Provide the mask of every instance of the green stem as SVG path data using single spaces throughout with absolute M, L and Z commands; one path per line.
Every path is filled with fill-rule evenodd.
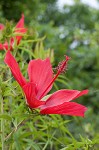
M 5 119 L 1 118 L 1 133 L 2 131 L 1 137 L 2 149 L 3 150 L 4 150 L 4 120 Z M 2 92 L 0 88 L 0 93 L 1 105 L 1 114 L 5 113 L 4 112 L 3 107 L 3 101 Z

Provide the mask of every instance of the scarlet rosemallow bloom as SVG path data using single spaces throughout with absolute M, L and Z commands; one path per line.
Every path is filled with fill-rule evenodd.
M 49 58 L 42 60 L 40 59 L 32 60 L 29 62 L 28 69 L 29 81 L 26 80 L 23 76 L 18 65 L 18 64 L 15 59 L 10 52 L 9 50 L 6 54 L 5 58 L 5 62 L 9 67 L 14 77 L 17 81 L 21 87 L 24 92 L 26 98 L 26 102 L 28 106 L 32 109 L 39 108 L 41 114 L 60 114 L 65 115 L 82 116 L 83 118 L 84 114 L 84 113 L 87 109 L 86 107 L 77 103 L 71 101 L 83 95 L 88 93 L 88 90 L 79 91 L 77 90 L 71 90 L 65 89 L 59 90 L 51 95 L 46 101 L 43 101 L 42 98 L 50 91 L 52 87 L 54 82 L 60 73 L 62 73 L 67 67 L 67 63 L 69 59 L 69 58 L 67 55 L 64 61 L 58 66 L 57 74 L 53 76 L 53 72 L 51 64 Z
M 1 44 L 0 42 L 0 50 L 13 50 L 13 46 L 16 41 L 17 46 L 19 44 L 21 39 L 22 39 L 22 35 L 26 33 L 27 30 L 24 26 L 24 16 L 23 13 L 21 18 L 15 27 L 14 32 L 16 34 L 15 38 L 13 37 L 11 38 L 9 44 L 6 40 L 4 44 Z M 3 31 L 3 29 L 5 28 L 1 27 Z M 3 26 L 4 26 L 4 25 L 3 24 Z

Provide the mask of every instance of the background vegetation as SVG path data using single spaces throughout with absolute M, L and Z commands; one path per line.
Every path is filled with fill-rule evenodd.
M 20 63 L 21 69 L 26 77 L 27 76 L 26 71 L 28 61 L 31 59 L 40 57 L 41 58 L 48 56 L 50 56 L 53 67 L 57 66 L 58 62 L 64 59 L 64 54 L 68 55 L 73 59 L 69 62 L 68 71 L 57 80 L 52 91 L 63 88 L 83 90 L 84 89 L 89 89 L 90 91 L 88 95 L 79 99 L 79 103 L 81 103 L 87 106 L 88 110 L 86 113 L 85 118 L 72 117 L 56 115 L 43 116 L 39 115 L 33 114 L 29 111 L 25 105 L 25 101 L 19 86 L 14 79 L 13 80 L 11 74 L 8 70 L 7 66 L 3 63 L 4 57 L 4 52 L 0 52 L 0 83 L 1 89 L 0 91 L 2 95 L 0 99 L 2 105 L 2 100 L 5 108 L 1 112 L 0 117 L 4 124 L 4 131 L 3 135 L 5 139 L 5 150 L 60 150 L 99 150 L 99 133 L 98 135 L 99 128 L 99 61 L 99 10 L 90 7 L 84 4 L 79 0 L 75 0 L 74 6 L 65 5 L 63 9 L 59 9 L 57 4 L 57 0 L 28 0 L 30 1 L 24 0 L 7 0 L 0 0 L 0 22 L 6 24 L 6 29 L 2 36 L 0 33 L 1 42 L 5 41 L 6 37 L 7 39 L 11 33 L 12 27 L 14 27 L 16 22 L 20 19 L 21 14 L 24 13 L 25 17 L 25 24 L 28 29 L 28 34 L 24 37 L 22 42 L 15 50 L 17 51 L 16 55 L 17 59 Z

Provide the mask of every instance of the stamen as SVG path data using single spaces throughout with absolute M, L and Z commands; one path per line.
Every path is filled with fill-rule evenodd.
M 67 68 L 67 63 L 69 59 L 70 61 L 70 57 L 66 56 L 65 57 L 66 59 L 59 63 L 58 67 L 57 68 L 57 73 L 54 77 L 53 79 L 49 84 L 40 97 L 40 99 L 43 97 L 46 92 L 57 78 L 59 75 L 60 74 L 64 72 Z
M 56 68 L 57 72 L 59 72 L 59 74 L 64 73 L 67 69 L 67 63 L 69 59 L 70 61 L 70 57 L 66 56 L 65 55 L 66 59 L 66 60 L 61 61 L 63 62 L 59 62 L 58 66 Z

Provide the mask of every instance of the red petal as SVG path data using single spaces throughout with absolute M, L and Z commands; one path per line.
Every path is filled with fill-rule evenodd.
M 4 25 L 0 23 L 0 30 L 3 30 L 4 29 Z
M 17 42 L 17 46 L 19 44 L 21 39 L 22 39 L 22 35 L 22 34 L 26 33 L 27 29 L 25 28 L 24 27 L 24 15 L 22 13 L 22 16 L 18 23 L 17 24 L 15 28 L 15 31 L 18 35 L 18 33 L 21 34 L 21 35 L 17 36 L 16 35 Z
M 6 54 L 4 61 L 10 68 L 12 73 L 14 77 L 20 85 L 20 86 L 24 86 L 26 84 L 26 80 L 21 73 L 20 69 L 18 65 L 18 64 L 15 59 L 10 52 L 9 50 Z
M 18 28 L 20 29 L 16 29 L 15 31 L 20 34 L 22 33 L 22 34 L 26 33 L 27 29 L 25 28 Z
M 89 90 L 87 90 L 87 89 L 82 91 L 75 97 L 73 98 L 76 99 L 81 96 L 87 94 L 88 94 Z
M 88 90 L 79 91 L 77 90 L 67 90 L 63 89 L 65 90 L 60 90 L 51 95 L 47 100 L 44 107 L 47 108 L 45 107 L 50 107 L 62 104 L 65 102 L 68 102 L 75 99 L 76 98 L 77 98 L 83 95 L 88 93 Z
M 3 50 L 8 50 L 8 43 L 7 40 L 4 44 L 0 44 L 0 49 Z
M 20 36 L 16 36 L 17 44 L 17 46 L 20 42 L 22 38 L 24 33 L 26 33 L 27 29 L 19 29 L 21 30 L 17 30 L 17 34 L 19 31 L 21 35 Z
M 4 49 L 8 50 L 8 42 L 6 41 L 3 45 Z
M 0 43 L 0 50 L 4 50 L 3 44 Z
M 10 41 L 10 50 L 13 50 L 14 40 L 14 38 L 11 38 Z
M 22 16 L 18 23 L 17 22 L 16 28 L 24 28 L 24 14 L 22 14 Z
M 39 59 L 30 61 L 28 68 L 28 71 L 30 82 L 33 82 L 36 86 L 37 94 L 36 92 L 37 96 L 37 99 L 41 98 L 40 99 L 42 98 L 40 97 L 45 90 L 48 85 L 52 80 L 52 77 L 53 73 L 51 64 L 49 58 L 48 58 L 44 60 Z M 51 87 L 51 85 L 47 91 L 46 91 L 44 95 L 45 95 L 50 91 Z
M 40 101 L 36 99 L 36 91 L 35 84 L 31 83 L 27 83 L 23 88 L 23 90 L 26 96 L 27 101 L 27 105 L 28 104 L 30 108 L 35 108 L 39 107 L 39 106 L 44 104 L 45 102 L 44 101 Z
M 44 109 L 42 109 L 40 113 L 43 114 L 56 114 L 67 115 L 76 116 L 80 116 L 84 117 L 84 114 L 87 109 L 85 106 L 78 104 L 74 102 L 65 102 L 65 103 L 60 105 L 48 108 Z

